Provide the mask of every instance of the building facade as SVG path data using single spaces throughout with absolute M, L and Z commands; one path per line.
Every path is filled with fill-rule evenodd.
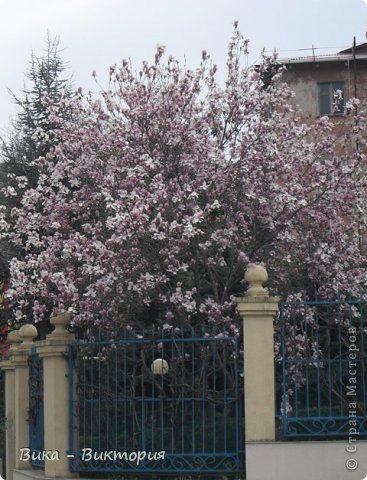
M 332 55 L 316 55 L 278 60 L 279 63 L 285 66 L 286 70 L 283 78 L 295 94 L 293 101 L 300 108 L 305 121 L 312 121 L 323 116 L 328 116 L 335 126 L 337 132 L 342 133 L 351 126 L 346 115 L 344 107 L 347 101 L 356 97 L 360 103 L 358 108 L 362 111 L 367 112 L 367 43 L 363 43 L 341 51 Z M 361 228 L 360 241 L 360 249 L 362 254 L 367 255 L 367 234 L 365 228 Z M 345 148 L 345 144 L 340 147 Z M 365 212 L 367 216 L 367 206 Z
M 296 95 L 295 102 L 306 116 L 314 118 L 326 115 L 337 118 L 342 116 L 344 109 L 344 102 L 352 98 L 358 98 L 363 108 L 367 108 L 367 42 L 331 55 L 314 55 L 280 60 L 280 63 L 286 66 L 284 78 Z

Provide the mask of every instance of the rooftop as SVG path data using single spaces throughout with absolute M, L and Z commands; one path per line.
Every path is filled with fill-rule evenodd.
M 349 48 L 333 54 L 315 55 L 302 56 L 289 58 L 279 58 L 278 62 L 282 64 L 299 64 L 304 63 L 337 62 L 349 62 L 355 59 L 361 61 L 367 60 L 367 42 L 357 45 L 355 48 L 355 53 L 353 47 Z

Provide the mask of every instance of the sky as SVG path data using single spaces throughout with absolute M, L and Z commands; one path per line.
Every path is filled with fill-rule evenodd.
M 62 56 L 68 65 L 67 73 L 73 75 L 74 85 L 98 91 L 91 71 L 96 70 L 100 85 L 107 84 L 108 67 L 129 57 L 137 68 L 143 59 L 152 60 L 158 44 L 167 46 L 167 53 L 185 62 L 189 67 L 194 67 L 200 62 L 201 52 L 204 48 L 220 68 L 225 64 L 226 48 L 233 29 L 233 22 L 237 19 L 241 31 L 250 41 L 249 63 L 256 63 L 263 49 L 270 52 L 276 49 L 282 58 L 310 54 L 313 45 L 317 54 L 331 53 L 351 46 L 355 35 L 358 44 L 366 41 L 367 21 L 367 0 L 35 0 L 0 0 L 0 133 L 5 133 L 16 111 L 8 89 L 17 94 L 23 86 L 32 50 L 37 57 L 43 55 L 48 31 L 52 37 L 59 36 Z

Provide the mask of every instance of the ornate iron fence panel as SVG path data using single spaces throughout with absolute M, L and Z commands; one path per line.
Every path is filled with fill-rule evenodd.
M 237 338 L 227 336 L 223 334 L 186 338 L 174 332 L 164 332 L 158 337 L 153 335 L 140 337 L 126 333 L 122 339 L 115 341 L 80 342 L 70 348 L 69 356 L 70 406 L 70 445 L 71 471 L 120 472 L 138 474 L 195 474 L 206 475 L 225 474 L 243 478 L 243 448 L 242 433 L 244 429 L 243 406 L 242 366 Z
M 367 435 L 367 355 L 366 351 L 367 339 L 367 308 L 366 300 L 306 301 L 297 299 L 280 305 L 280 321 L 276 339 L 276 378 L 277 416 L 280 435 L 286 437 L 347 437 L 356 431 L 359 438 Z
M 38 354 L 35 346 L 33 346 L 29 357 L 29 437 L 31 456 L 31 465 L 37 467 L 44 467 L 44 462 L 42 453 L 44 449 L 44 407 L 43 384 L 43 362 Z

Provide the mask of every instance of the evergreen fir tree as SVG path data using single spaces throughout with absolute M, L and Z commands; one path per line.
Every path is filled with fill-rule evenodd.
M 1 151 L 3 163 L 3 172 L 7 174 L 25 175 L 32 185 L 36 183 L 37 177 L 37 169 L 33 163 L 39 156 L 45 156 L 56 142 L 55 133 L 57 127 L 50 117 L 48 104 L 58 105 L 58 117 L 67 119 L 69 115 L 68 106 L 61 101 L 63 97 L 71 99 L 72 95 L 72 85 L 71 78 L 64 77 L 66 66 L 61 57 L 58 38 L 51 39 L 48 35 L 45 54 L 38 58 L 32 51 L 29 69 L 26 74 L 29 84 L 25 85 L 20 95 L 10 92 L 15 103 L 19 108 L 10 136 L 6 139 L 2 139 L 2 146 Z M 2 182 L 8 185 L 6 175 L 2 175 Z
M 60 127 L 60 120 L 66 119 L 70 117 L 68 102 L 73 96 L 73 87 L 71 77 L 65 75 L 67 67 L 61 56 L 58 38 L 51 38 L 48 34 L 46 42 L 45 54 L 38 56 L 32 52 L 24 88 L 18 95 L 10 91 L 14 102 L 18 109 L 17 115 L 10 128 L 10 132 L 6 138 L 0 138 L 0 208 L 5 208 L 7 221 L 11 224 L 15 224 L 11 214 L 13 207 L 17 208 L 21 206 L 22 193 L 25 188 L 31 188 L 37 185 L 39 174 L 37 159 L 45 156 L 57 143 L 57 131 Z M 8 266 L 10 259 L 16 257 L 21 259 L 24 255 L 20 249 L 3 239 L 0 242 L 0 283 L 5 287 L 9 275 Z M 10 310 L 3 308 L 0 318 L 0 325 L 6 325 Z M 50 112 L 50 105 L 56 108 L 58 123 L 56 123 Z

